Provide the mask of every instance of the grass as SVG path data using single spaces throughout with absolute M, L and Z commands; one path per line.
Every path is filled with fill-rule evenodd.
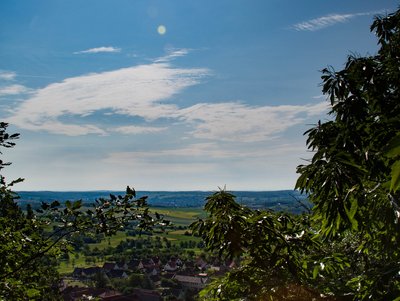
M 64 261 L 61 262 L 59 266 L 58 271 L 61 274 L 65 274 L 72 273 L 75 267 L 79 267 L 88 266 L 88 265 L 85 261 L 85 256 L 79 253 L 74 253 L 76 254 L 70 254 L 70 258 L 68 262 Z M 103 263 L 101 263 L 96 264 L 99 265 Z
M 205 212 L 200 208 L 169 208 L 157 207 L 153 207 L 149 209 L 152 213 L 156 212 L 164 216 L 165 219 L 170 221 L 173 225 L 180 226 L 188 226 L 198 218 L 201 218 L 205 216 Z
M 118 245 L 121 241 L 125 241 L 129 236 L 123 231 L 118 231 L 115 235 L 108 237 L 104 238 L 103 240 L 98 243 L 89 244 L 90 249 L 94 249 L 96 247 L 101 250 L 106 248 L 110 246 L 114 247 Z
M 194 221 L 197 217 L 201 217 L 205 216 L 205 212 L 200 208 L 176 208 L 152 207 L 151 209 L 150 207 L 150 212 L 155 212 L 155 211 L 166 216 L 166 218 L 177 218 L 190 221 L 190 222 Z
M 198 218 L 205 217 L 205 212 L 200 208 L 175 208 L 155 207 L 151 207 L 150 210 L 151 213 L 157 212 L 163 215 L 165 219 L 170 221 L 175 226 L 180 226 L 187 227 Z M 85 260 L 85 256 L 80 253 L 76 254 L 70 254 L 70 258 L 69 262 L 63 261 L 61 262 L 58 270 L 60 274 L 67 274 L 72 273 L 75 267 L 86 267 L 95 265 L 100 266 L 104 263 L 102 262 L 90 263 L 89 265 Z M 189 235 L 185 235 L 185 232 L 191 232 L 187 229 L 180 229 L 176 230 L 169 230 L 165 232 L 156 233 L 151 237 L 155 238 L 157 236 L 168 239 L 173 245 L 178 244 L 182 241 L 188 241 L 190 240 L 198 242 L 201 238 Z M 132 239 L 137 239 L 139 236 L 132 237 L 127 235 L 125 231 L 120 231 L 111 237 L 107 237 L 98 243 L 88 244 L 89 248 L 92 249 L 97 248 L 101 250 L 111 247 L 116 247 L 121 242 L 126 240 L 127 238 Z M 193 249 L 196 253 L 200 253 L 201 249 Z M 146 238 L 146 235 L 141 236 Z

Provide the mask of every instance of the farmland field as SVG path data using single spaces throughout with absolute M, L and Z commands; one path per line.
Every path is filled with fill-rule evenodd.
M 156 240 L 157 238 L 167 240 L 170 242 L 171 246 L 178 246 L 180 242 L 191 241 L 199 242 L 202 239 L 190 235 L 190 231 L 187 227 L 198 218 L 205 217 L 205 212 L 200 208 L 175 208 L 151 207 L 149 212 L 153 213 L 156 212 L 164 216 L 164 218 L 172 223 L 172 227 L 163 231 L 156 230 L 152 235 L 142 234 L 144 235 L 129 236 L 127 231 L 119 231 L 113 236 L 104 238 L 100 242 L 87 244 L 87 248 L 91 250 L 104 250 L 108 248 L 115 248 L 122 242 L 128 240 L 149 239 Z M 72 272 L 75 267 L 87 267 L 95 265 L 100 266 L 107 260 L 107 256 L 95 259 L 93 258 L 89 263 L 87 257 L 81 252 L 75 252 L 70 255 L 70 260 L 66 261 L 64 260 L 60 262 L 59 271 L 62 274 L 67 274 Z M 194 248 L 195 253 L 199 253 L 199 249 Z

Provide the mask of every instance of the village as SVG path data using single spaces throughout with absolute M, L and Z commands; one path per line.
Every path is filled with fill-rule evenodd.
M 76 267 L 70 275 L 63 278 L 60 286 L 60 290 L 65 301 L 89 300 L 123 301 L 150 301 L 173 300 L 193 300 L 199 291 L 205 287 L 212 277 L 217 277 L 236 267 L 238 263 L 230 260 L 224 261 L 214 258 L 208 260 L 200 256 L 192 260 L 184 260 L 179 258 L 179 256 L 173 256 L 166 262 L 162 262 L 158 256 L 152 256 L 141 259 L 134 258 L 128 261 L 116 262 L 106 262 L 101 266 L 95 266 L 82 268 Z

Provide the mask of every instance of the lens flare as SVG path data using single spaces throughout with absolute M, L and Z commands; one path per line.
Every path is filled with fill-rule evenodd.
M 163 25 L 159 25 L 157 29 L 158 34 L 163 35 L 166 33 L 166 27 Z

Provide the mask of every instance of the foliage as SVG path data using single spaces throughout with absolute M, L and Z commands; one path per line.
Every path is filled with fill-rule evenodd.
M 308 132 L 307 146 L 315 152 L 310 164 L 297 167 L 300 176 L 295 187 L 310 194 L 310 199 L 315 205 L 313 218 L 321 223 L 321 237 L 340 239 L 346 231 L 351 232 L 358 236 L 358 243 L 354 251 L 359 254 L 359 259 L 351 263 L 357 272 L 348 282 L 348 287 L 358 299 L 390 300 L 400 295 L 400 254 L 399 250 L 400 244 L 400 196 L 399 192 L 400 182 L 400 56 L 400 9 L 394 13 L 384 17 L 377 17 L 370 28 L 378 37 L 380 49 L 377 55 L 369 57 L 350 56 L 343 70 L 336 72 L 330 68 L 323 69 L 323 92 L 329 95 L 332 120 L 324 123 L 320 122 Z
M 222 190 L 208 197 L 205 209 L 210 214 L 208 218 L 199 220 L 191 225 L 193 231 L 202 235 L 207 249 L 213 251 L 217 251 L 222 256 L 237 260 L 242 259 L 240 267 L 230 272 L 223 278 L 213 282 L 214 283 L 201 293 L 206 300 L 234 300 L 242 298 L 255 299 L 262 297 L 275 295 L 274 291 L 287 284 L 301 283 L 303 278 L 307 277 L 308 273 L 312 273 L 310 260 L 310 268 L 302 268 L 306 261 L 305 254 L 312 251 L 316 243 L 312 240 L 313 232 L 307 215 L 296 216 L 283 213 L 275 213 L 271 211 L 265 211 L 251 210 L 236 203 L 233 195 Z
M 57 200 L 50 204 L 43 202 L 40 209 L 35 214 L 29 207 L 26 215 L 17 204 L 18 195 L 12 191 L 13 186 L 23 180 L 20 179 L 7 183 L 5 177 L 1 175 L 0 182 L 0 300 L 57 300 L 58 284 L 58 276 L 55 270 L 55 259 L 64 253 L 73 250 L 69 240 L 75 235 L 79 235 L 83 233 L 96 235 L 101 234 L 109 236 L 114 234 L 130 222 L 135 221 L 140 230 L 149 230 L 158 224 L 166 225 L 168 221 L 163 221 L 163 216 L 157 213 L 153 215 L 148 212 L 146 197 L 136 198 L 136 191 L 127 186 L 126 195 L 112 195 L 108 198 L 98 199 L 92 209 L 83 210 L 81 200 L 75 201 L 67 201 L 64 208 Z M 8 148 L 15 146 L 14 140 L 18 138 L 18 134 L 8 135 L 7 130 L 8 123 L 0 123 L 0 146 Z M 0 170 L 11 163 L 0 162 Z
M 240 267 L 217 279 L 200 293 L 203 300 L 307 300 L 318 297 L 320 293 L 337 296 L 342 299 L 371 300 L 399 300 L 400 292 L 400 152 L 400 9 L 394 13 L 383 17 L 376 17 L 370 29 L 377 34 L 380 49 L 376 55 L 367 57 L 349 56 L 344 69 L 337 72 L 330 67 L 322 70 L 322 90 L 327 95 L 331 105 L 330 120 L 318 124 L 306 132 L 308 148 L 315 153 L 308 164 L 299 166 L 297 170 L 300 175 L 295 188 L 306 194 L 314 205 L 311 213 L 295 216 L 287 214 L 249 210 L 236 203 L 233 196 L 225 191 L 218 192 L 208 198 L 205 208 L 210 217 L 192 224 L 194 232 L 202 235 L 209 250 L 218 251 L 221 256 L 243 259 Z

